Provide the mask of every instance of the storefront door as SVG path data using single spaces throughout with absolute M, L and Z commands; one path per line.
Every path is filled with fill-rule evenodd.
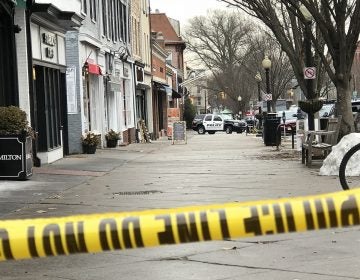
M 62 108 L 66 102 L 66 94 L 65 73 L 61 73 L 60 69 L 56 69 L 38 65 L 34 65 L 35 75 L 34 86 L 35 98 L 34 102 L 35 106 L 36 126 L 35 128 L 38 133 L 38 152 L 47 152 L 60 147 L 62 143 L 61 135 L 63 129 L 67 127 L 64 124 L 64 119 L 66 116 L 65 112 Z M 64 136 L 67 135 L 65 130 Z

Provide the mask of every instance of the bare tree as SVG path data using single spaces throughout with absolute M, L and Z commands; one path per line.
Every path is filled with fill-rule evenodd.
M 215 85 L 214 86 L 219 92 L 212 92 L 217 95 L 209 99 L 219 104 L 224 105 L 234 111 L 243 110 L 251 99 L 257 99 L 257 89 L 254 77 L 258 71 L 263 71 L 260 67 L 261 62 L 264 57 L 265 48 L 272 58 L 275 67 L 272 68 L 273 81 L 277 81 L 272 84 L 272 92 L 274 97 L 274 101 L 283 94 L 290 81 L 293 76 L 289 77 L 289 73 L 292 73 L 290 65 L 287 58 L 281 50 L 278 43 L 270 36 L 262 35 L 256 32 L 254 23 L 241 17 L 238 13 L 226 13 L 222 11 L 213 11 L 205 17 L 196 17 L 191 20 L 184 37 L 187 42 L 188 49 L 199 57 L 205 66 L 213 72 Z M 237 103 L 239 94 L 242 98 L 241 104 Z M 219 96 L 220 91 L 226 93 Z M 280 83 L 276 78 L 283 80 Z
M 190 25 L 185 32 L 184 38 L 187 42 L 187 48 L 198 56 L 206 67 L 211 70 L 217 83 L 219 89 L 227 94 L 227 98 L 237 102 L 240 72 L 243 61 L 247 54 L 251 51 L 247 46 L 248 37 L 252 30 L 252 26 L 243 22 L 236 14 L 230 13 L 226 13 L 219 11 L 213 11 L 206 17 L 202 16 L 194 18 L 190 20 Z
M 272 66 L 270 70 L 270 90 L 273 96 L 273 101 L 271 102 L 273 110 L 275 110 L 276 100 L 280 98 L 285 98 L 286 91 L 291 88 L 291 81 L 294 77 L 291 65 L 287 56 L 276 39 L 273 35 L 265 32 L 266 31 L 262 31 L 258 36 L 254 35 L 251 42 L 252 49 L 255 49 L 259 50 L 251 55 L 247 62 L 249 69 L 253 64 L 257 72 L 259 72 L 262 76 L 262 84 L 263 92 L 266 92 L 264 69 L 262 67 L 261 63 L 264 58 L 264 54 L 268 55 L 272 62 Z
M 317 55 L 323 64 L 323 66 L 337 90 L 338 111 L 343 115 L 341 129 L 341 134 L 344 135 L 354 131 L 354 124 L 351 109 L 351 94 L 350 90 L 351 76 L 351 68 L 360 31 L 360 0 L 323 0 L 319 1 L 311 0 L 219 0 L 221 1 L 240 8 L 247 13 L 258 18 L 266 24 L 272 31 L 289 57 L 301 89 L 308 95 L 308 91 L 306 87 L 303 75 L 303 51 L 302 42 L 304 27 L 303 26 L 307 21 L 300 9 L 302 4 L 312 16 L 316 26 L 309 34 Z

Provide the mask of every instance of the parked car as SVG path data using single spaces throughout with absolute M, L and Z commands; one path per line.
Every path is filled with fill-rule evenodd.
M 243 120 L 247 123 L 247 126 L 252 127 L 256 126 L 256 123 L 257 121 L 255 117 L 247 117 Z
M 277 112 L 277 117 L 280 117 L 281 119 L 280 126 L 282 133 L 284 130 L 284 125 L 287 132 L 291 133 L 291 131 L 296 131 L 296 122 L 298 118 L 298 113 L 293 110 L 286 110 L 288 111 L 283 111 Z M 285 123 L 284 121 L 285 119 Z
M 201 122 L 202 123 L 203 120 L 206 115 L 207 114 L 198 114 L 200 115 L 196 115 L 193 120 L 192 123 L 192 129 L 196 131 L 197 131 L 198 126 Z
M 227 117 L 219 115 L 211 114 L 204 115 L 196 115 L 192 123 L 192 129 L 196 131 L 200 134 L 203 134 L 207 132 L 210 134 L 214 134 L 217 131 L 224 131 L 228 134 L 231 134 L 234 130 L 234 132 L 241 133 L 246 130 L 246 122 L 239 120 L 229 119 L 231 118 L 223 119 Z

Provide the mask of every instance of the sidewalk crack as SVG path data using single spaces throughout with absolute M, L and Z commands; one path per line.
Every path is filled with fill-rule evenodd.
M 332 277 L 348 279 L 360 279 L 360 277 L 357 277 L 345 275 L 332 274 L 316 272 L 309 272 L 297 270 L 286 269 L 267 267 L 256 266 L 246 265 L 242 265 L 230 264 L 222 263 L 207 261 L 203 261 L 190 259 L 186 256 L 182 256 L 184 257 L 173 257 L 161 259 L 163 261 L 187 261 L 197 263 L 213 265 L 229 267 L 233 267 L 249 269 L 258 270 L 263 270 L 283 272 L 299 273 L 309 275 L 314 275 Z

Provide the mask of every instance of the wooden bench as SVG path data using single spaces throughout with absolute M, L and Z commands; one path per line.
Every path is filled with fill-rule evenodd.
M 313 158 L 320 159 L 325 159 L 327 155 L 331 152 L 333 146 L 337 144 L 339 132 L 341 121 L 341 116 L 338 116 L 338 118 L 329 118 L 326 130 L 313 131 L 309 131 L 305 132 L 305 136 L 302 145 L 302 163 L 307 165 L 309 168 L 312 164 Z

